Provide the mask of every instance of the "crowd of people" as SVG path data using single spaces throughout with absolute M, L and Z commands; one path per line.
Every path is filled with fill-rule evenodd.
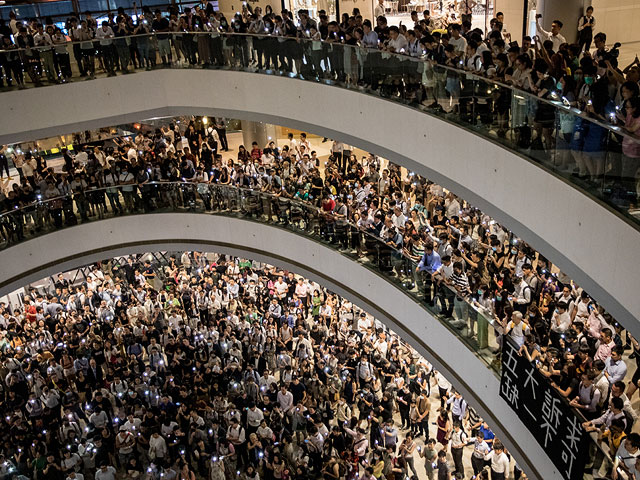
M 635 209 L 640 190 L 638 183 L 640 140 L 637 136 L 640 125 L 640 62 L 637 57 L 625 68 L 618 66 L 618 44 L 607 50 L 607 34 L 593 30 L 596 24 L 591 7 L 579 21 L 579 43 L 569 44 L 562 35 L 563 21 L 555 20 L 547 32 L 538 17 L 538 35 L 514 41 L 503 31 L 504 15 L 498 11 L 488 33 L 472 27 L 469 19 L 438 29 L 428 11 L 411 13 L 409 25 L 389 26 L 383 14 L 372 20 L 363 18 L 357 8 L 337 21 L 330 21 L 323 10 L 316 21 L 306 10 L 276 12 L 246 5 L 229 21 L 207 1 L 201 5 L 179 11 L 174 7 L 153 12 L 147 6 L 129 16 L 122 7 L 99 25 L 88 11 L 81 19 L 69 17 L 66 34 L 49 19 L 21 22 L 13 15 L 7 25 L 0 19 L 0 81 L 24 87 L 24 71 L 34 84 L 65 82 L 75 74 L 70 62 L 73 53 L 79 77 L 95 78 L 96 67 L 110 75 L 138 68 L 152 69 L 159 65 L 230 66 L 292 72 L 305 78 L 330 78 L 367 88 L 385 96 L 400 97 L 415 104 L 484 127 L 504 139 L 584 181 L 602 187 L 606 174 L 608 188 L 618 204 Z M 547 99 L 583 112 L 579 117 L 566 109 L 559 112 Z M 512 87 L 528 92 L 530 96 L 513 95 Z M 227 33 L 252 34 L 247 37 L 231 36 Z M 606 125 L 618 127 L 614 135 Z M 596 50 L 590 50 L 592 37 Z
M 395 479 L 417 478 L 417 467 L 429 479 L 463 478 L 465 471 L 479 478 L 507 478 L 512 464 L 500 441 L 439 372 L 391 332 L 349 302 L 303 278 L 268 265 L 211 254 L 183 252 L 153 265 L 149 259 L 131 257 L 94 265 L 80 281 L 71 282 L 61 273 L 44 292 L 30 291 L 19 306 L 0 305 L 2 328 L 0 339 L 3 376 L 1 471 L 3 478 L 68 479 L 231 479 Z M 527 479 L 516 467 L 517 478 Z
M 621 440 L 630 437 L 638 413 L 630 402 L 640 383 L 640 370 L 628 375 L 625 350 L 631 350 L 630 358 L 640 363 L 640 345 L 592 298 L 533 249 L 485 215 L 441 187 L 373 155 L 356 156 L 353 147 L 334 140 L 328 160 L 322 163 L 304 133 L 289 136 L 280 148 L 272 141 L 262 148 L 254 142 L 250 149 L 241 146 L 231 159 L 222 121 L 199 117 L 186 124 L 169 124 L 126 139 L 113 139 L 117 148 L 85 150 L 80 146 L 75 157 L 65 151 L 63 171 L 57 171 L 25 153 L 20 161 L 21 183 L 15 183 L 1 196 L 5 212 L 0 223 L 2 235 L 7 242 L 19 241 L 26 231 L 69 225 L 110 214 L 131 213 L 198 204 L 204 211 L 228 208 L 230 199 L 212 194 L 218 188 L 240 187 L 269 195 L 269 201 L 235 206 L 250 214 L 276 218 L 286 223 L 298 221 L 310 212 L 324 219 L 320 234 L 340 247 L 365 257 L 376 256 L 380 267 L 421 293 L 423 301 L 466 337 L 481 336 L 474 311 L 493 321 L 495 364 L 499 364 L 501 339 L 507 335 L 585 418 L 585 427 L 597 431 L 597 439 L 613 453 L 626 448 L 624 467 L 635 473 L 635 458 L 640 451 Z M 298 294 L 308 291 L 302 287 L 293 302 L 303 311 L 302 321 L 314 305 L 328 328 L 334 305 L 327 311 L 310 293 L 305 301 Z M 101 286 L 89 283 L 83 308 L 95 313 L 105 297 Z M 52 311 L 51 320 L 39 327 L 64 329 L 66 324 L 54 312 L 66 316 L 65 309 Z M 133 273 L 138 284 L 155 275 L 152 266 L 146 265 Z M 283 289 L 272 302 L 275 308 L 291 309 Z M 209 281 L 201 291 L 195 282 L 188 291 L 201 297 L 215 286 Z M 604 475 L 611 465 L 600 457 L 593 467 Z M 252 286 L 250 279 L 232 283 L 231 291 Z M 136 286 L 139 306 L 152 294 Z M 370 239 L 389 247 L 389 255 L 383 257 Z M 206 309 L 197 312 L 205 324 L 212 318 Z M 620 401 L 624 402 L 622 411 L 613 410 Z M 174 301 L 181 305 L 180 295 L 174 294 Z M 302 212 L 295 205 L 307 205 Z M 6 315 L 20 316 L 20 310 Z M 289 281 L 289 293 L 295 282 Z M 54 351 L 62 355 L 64 347 Z

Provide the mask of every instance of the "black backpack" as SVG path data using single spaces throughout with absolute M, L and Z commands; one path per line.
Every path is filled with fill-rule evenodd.
M 632 415 L 627 410 L 623 409 L 623 413 L 625 418 L 626 425 L 624 430 L 625 434 L 629 435 L 631 432 L 633 427 L 634 421 L 634 419 Z

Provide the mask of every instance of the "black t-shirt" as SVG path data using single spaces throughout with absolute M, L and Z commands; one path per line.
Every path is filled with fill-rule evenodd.
M 247 25 L 244 21 L 236 19 L 235 18 L 232 22 L 232 28 L 235 33 L 246 33 L 247 31 Z
M 374 28 L 374 32 L 377 33 L 379 39 L 381 43 L 384 43 L 389 37 L 389 28 L 387 27 L 381 27 L 377 26 Z
M 159 33 L 162 31 L 169 29 L 169 20 L 163 17 L 161 19 L 157 19 L 153 20 L 152 24 L 152 28 L 155 32 L 159 32 L 156 37 L 160 40 L 168 39 L 169 35 L 168 33 Z
M 292 383 L 290 386 L 291 394 L 292 392 L 293 400 L 294 404 L 296 404 L 302 400 L 304 393 L 306 389 L 304 385 L 301 383 L 297 383 L 299 384 Z

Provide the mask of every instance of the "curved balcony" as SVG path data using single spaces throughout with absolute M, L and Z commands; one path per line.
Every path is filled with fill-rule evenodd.
M 511 229 L 552 261 L 592 295 L 635 334 L 640 336 L 640 306 L 634 286 L 640 282 L 640 262 L 635 255 L 614 252 L 633 252 L 638 242 L 638 224 L 633 214 L 635 183 L 621 175 L 625 160 L 619 152 L 622 141 L 637 141 L 616 127 L 591 119 L 558 101 L 543 100 L 501 84 L 464 72 L 433 65 L 423 59 L 338 44 L 280 38 L 206 34 L 207 41 L 222 47 L 224 66 L 202 69 L 193 65 L 101 79 L 95 82 L 76 81 L 55 87 L 2 93 L 6 114 L 0 121 L 1 143 L 138 120 L 144 117 L 189 114 L 220 115 L 287 125 L 343 140 L 379 154 L 447 187 Z M 579 179 L 562 170 L 583 154 L 596 159 L 596 169 L 607 168 L 603 177 L 597 169 L 593 180 Z M 462 88 L 454 109 L 440 92 L 449 77 Z M 247 64 L 254 52 L 267 53 L 280 69 L 261 69 Z M 428 86 L 444 109 L 425 107 L 421 101 L 422 86 Z M 527 141 L 530 131 L 541 128 L 546 145 Z M 44 105 L 56 115 L 40 115 Z M 478 137 L 486 140 L 479 149 Z
M 532 478 L 547 479 L 562 478 L 549 461 L 538 443 L 499 394 L 500 387 L 491 347 L 496 345 L 491 319 L 470 296 L 464 308 L 457 308 L 455 322 L 444 319 L 436 309 L 422 301 L 422 283 L 415 271 L 418 261 L 392 246 L 385 240 L 331 215 L 327 215 L 309 203 L 252 190 L 219 185 L 184 183 L 150 183 L 139 188 L 130 185 L 87 191 L 84 195 L 66 196 L 44 200 L 0 216 L 0 228 L 6 241 L 1 251 L 0 296 L 43 277 L 116 255 L 147 252 L 150 247 L 156 250 L 205 250 L 213 247 L 217 252 L 242 256 L 275 264 L 307 276 L 365 308 L 399 334 L 439 369 L 487 420 Z M 97 217 L 85 216 L 89 202 L 105 198 L 110 207 Z M 473 326 L 475 335 L 470 335 L 469 325 Z

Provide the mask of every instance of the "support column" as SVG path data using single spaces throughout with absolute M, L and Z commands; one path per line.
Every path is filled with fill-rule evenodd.
M 263 149 L 269 142 L 273 140 L 277 147 L 276 127 L 273 125 L 260 122 L 246 121 L 242 119 L 241 124 L 242 128 L 243 142 L 246 149 L 250 152 L 252 142 L 257 142 L 260 149 Z
M 542 25 L 545 30 L 550 31 L 553 20 L 557 19 L 563 22 L 563 28 L 561 32 L 569 44 L 577 42 L 577 26 L 579 18 L 584 14 L 584 10 L 591 4 L 591 0 L 538 0 L 538 6 L 537 13 L 542 14 Z
M 352 14 L 353 9 L 357 7 L 360 11 L 364 19 L 371 19 L 375 27 L 375 19 L 373 18 L 374 4 L 374 0 L 337 0 L 337 8 L 339 11 L 340 15 L 346 13 L 350 15 Z M 338 16 L 337 21 L 340 22 L 340 18 Z M 377 4 L 377 0 L 375 0 L 375 4 Z
M 517 41 L 519 45 L 522 45 L 522 39 L 526 34 L 522 29 L 527 0 L 494 0 L 494 18 L 498 11 L 504 13 L 504 24 L 505 30 L 511 34 L 511 41 Z

